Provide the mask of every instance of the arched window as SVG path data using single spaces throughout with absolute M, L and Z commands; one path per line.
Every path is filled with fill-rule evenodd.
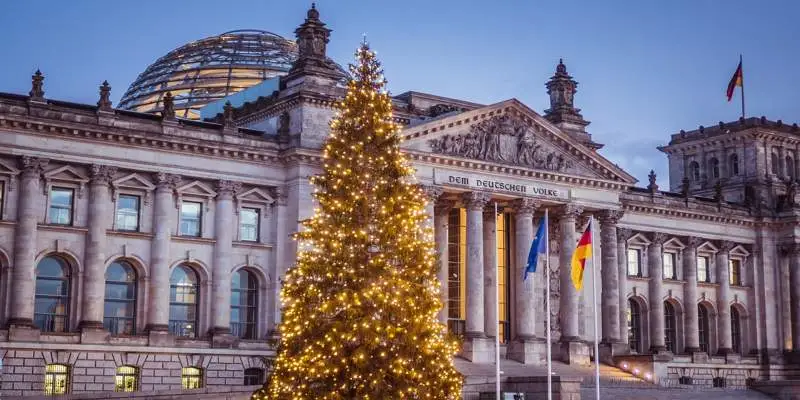
M 793 158 L 790 156 L 786 156 L 785 161 L 786 174 L 789 178 L 794 179 L 794 168 L 795 170 L 794 162 Z
M 136 273 L 133 267 L 128 263 L 124 261 L 116 261 L 107 268 L 105 278 L 104 328 L 112 334 L 117 335 L 133 335 L 135 332 L 135 322 L 137 279 Z
M 260 368 L 247 368 L 244 372 L 244 385 L 249 386 L 258 385 L 262 385 L 264 382 L 264 370 Z
M 121 366 L 116 368 L 115 383 L 115 392 L 136 392 L 138 388 L 138 368 L 131 366 Z
M 641 353 L 641 308 L 638 302 L 633 299 L 628 299 L 628 339 L 631 350 L 638 353 Z
M 42 332 L 66 332 L 68 328 L 70 293 L 70 269 L 65 260 L 55 256 L 48 256 L 41 260 L 36 266 L 36 278 L 34 323 Z
M 233 274 L 231 289 L 231 308 L 230 327 L 232 335 L 245 339 L 256 339 L 256 330 L 258 295 L 258 282 L 254 274 L 245 269 L 242 269 Z
M 70 375 L 69 366 L 60 364 L 47 364 L 45 369 L 44 392 L 45 395 L 61 395 L 69 393 L 69 377 Z
M 692 161 L 689 166 L 689 171 L 691 179 L 691 180 L 695 181 L 699 181 L 700 179 L 700 170 L 699 163 L 695 161 Z
M 720 176 L 719 162 L 717 158 L 711 158 L 709 161 L 709 167 L 713 179 L 718 179 Z
M 666 349 L 672 353 L 676 353 L 677 348 L 676 341 L 676 323 L 675 310 L 673 305 L 670 302 L 666 301 L 664 303 L 664 323 L 665 345 Z
M 170 280 L 170 300 L 169 323 L 169 330 L 174 336 L 195 337 L 197 332 L 198 297 L 199 291 L 198 279 L 197 275 L 192 268 L 184 265 L 180 265 L 173 270 Z
M 741 342 L 741 321 L 738 309 L 734 306 L 731 306 L 730 310 L 731 324 L 731 330 L 732 350 L 734 353 L 741 354 L 742 349 Z
M 739 175 L 739 159 L 738 154 L 735 153 L 730 155 L 729 159 L 730 167 L 730 172 L 731 176 L 735 176 Z
M 701 304 L 698 304 L 698 328 L 699 346 L 701 351 L 708 353 L 709 351 L 709 318 L 707 308 Z
M 779 174 L 779 158 L 777 154 L 778 153 L 772 153 L 771 156 L 771 170 L 772 174 L 777 175 Z

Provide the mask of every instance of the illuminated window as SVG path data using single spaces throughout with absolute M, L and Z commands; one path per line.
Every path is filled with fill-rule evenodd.
M 258 282 L 254 274 L 244 269 L 242 269 L 233 274 L 231 289 L 231 310 L 230 327 L 232 335 L 245 339 L 256 339 L 257 308 L 258 300 Z
M 115 392 L 136 392 L 138 388 L 138 370 L 136 367 L 128 366 L 121 366 L 116 369 L 115 384 Z
M 180 235 L 185 236 L 193 236 L 197 237 L 201 236 L 201 226 L 202 204 L 195 202 L 184 202 L 181 204 L 180 227 Z
M 259 220 L 260 210 L 253 208 L 242 208 L 239 215 L 240 221 L 240 235 L 239 239 L 242 241 L 248 241 L 257 242 L 259 239 Z
M 628 302 L 627 318 L 628 326 L 628 339 L 631 350 L 638 353 L 641 353 L 641 308 L 638 302 L 633 299 L 629 299 Z
M 508 219 L 506 214 L 500 213 L 497 217 L 496 223 L 497 237 L 497 263 L 498 301 L 499 317 L 498 332 L 501 342 L 506 343 L 510 337 L 508 305 L 508 301 L 509 293 L 508 294 L 509 281 L 507 264 L 508 258 L 508 230 L 507 223 Z
M 264 382 L 264 370 L 260 368 L 249 368 L 244 370 L 244 385 L 249 386 L 258 385 L 262 385 Z
M 697 259 L 697 282 L 710 282 L 709 269 L 709 258 L 704 256 L 699 256 Z
M 701 304 L 698 304 L 698 327 L 699 347 L 702 352 L 709 353 L 709 325 L 710 327 L 708 312 L 706 307 Z
M 731 259 L 729 262 L 729 281 L 730 285 L 741 285 L 741 260 L 735 259 Z
M 42 332 L 66 332 L 68 327 L 70 294 L 70 267 L 63 259 L 53 256 L 48 256 L 41 260 L 36 266 L 36 278 L 34 323 Z
M 662 256 L 663 262 L 663 278 L 666 279 L 673 279 L 671 280 L 677 279 L 677 275 L 675 265 L 676 257 L 675 253 L 664 252 Z
M 641 263 L 641 253 L 639 249 L 628 249 L 627 254 L 628 274 L 629 276 L 640 277 L 642 276 Z
M 182 367 L 182 385 L 183 389 L 197 389 L 203 387 L 203 376 L 201 368 L 191 367 Z
M 52 187 L 50 194 L 49 214 L 49 222 L 53 224 L 68 225 L 72 225 L 73 211 L 73 198 L 74 192 L 72 189 Z
M 117 203 L 116 220 L 116 230 L 123 231 L 139 231 L 140 200 L 138 196 L 128 195 L 120 195 Z
M 673 353 L 676 353 L 676 319 L 674 306 L 669 302 L 664 302 L 663 306 L 664 308 L 664 324 L 665 346 L 667 350 Z
M 106 269 L 105 281 L 104 326 L 111 334 L 118 335 L 133 335 L 135 332 L 135 328 L 137 279 L 136 272 L 130 264 L 124 261 L 115 261 Z
M 466 303 L 465 299 L 466 285 L 466 280 L 463 278 L 466 273 L 466 210 L 456 208 L 450 210 L 448 228 L 448 296 L 447 300 L 448 314 L 448 328 L 450 332 L 456 335 L 463 335 L 465 332 L 465 313 Z
M 170 281 L 170 300 L 169 323 L 169 329 L 172 334 L 176 336 L 189 337 L 195 337 L 197 330 L 198 296 L 199 288 L 197 275 L 190 267 L 182 265 L 175 268 L 172 273 Z
M 45 371 L 44 394 L 47 395 L 60 395 L 67 394 L 69 390 L 69 366 L 60 364 L 47 364 Z

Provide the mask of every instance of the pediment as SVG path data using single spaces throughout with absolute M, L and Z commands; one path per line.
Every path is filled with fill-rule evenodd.
M 63 166 L 47 172 L 43 174 L 45 180 L 50 181 L 59 181 L 79 183 L 85 183 L 89 181 L 89 178 L 71 166 Z
M 697 247 L 697 252 L 700 253 L 711 253 L 713 254 L 718 252 L 719 251 L 718 247 L 713 244 L 713 243 L 709 241 L 706 241 Z
M 253 188 L 242 193 L 237 195 L 237 199 L 241 202 L 248 202 L 264 204 L 271 204 L 275 201 L 268 193 L 261 189 L 257 188 Z
M 664 243 L 663 246 L 664 249 L 681 250 L 685 248 L 687 246 L 681 242 L 678 238 L 674 237 Z
M 504 102 L 426 122 L 406 129 L 402 132 L 405 139 L 404 147 L 410 150 L 437 154 L 443 156 L 510 165 L 556 173 L 630 183 L 635 183 L 636 179 L 593 150 L 583 145 L 519 101 L 513 99 Z
M 650 246 L 651 242 L 644 234 L 640 233 L 637 233 L 634 235 L 629 239 L 628 240 L 628 244 L 632 246 L 638 246 L 645 247 Z
M 734 257 L 738 257 L 745 258 L 749 256 L 750 256 L 750 252 L 745 249 L 742 245 L 737 245 L 731 249 L 730 252 L 730 256 Z
M 217 193 L 207 185 L 199 181 L 194 181 L 176 189 L 177 192 L 182 195 L 192 195 L 209 198 L 211 197 L 215 197 Z
M 111 183 L 114 188 L 133 189 L 150 191 L 155 189 L 155 185 L 147 179 L 136 173 L 132 173 L 115 180 Z

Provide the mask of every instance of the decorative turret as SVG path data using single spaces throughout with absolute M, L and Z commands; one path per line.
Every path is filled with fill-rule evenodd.
M 304 22 L 295 31 L 298 47 L 298 58 L 293 64 L 287 77 L 287 81 L 301 75 L 315 75 L 328 77 L 336 79 L 341 79 L 343 75 L 341 71 L 335 63 L 326 56 L 326 46 L 329 41 L 331 29 L 326 28 L 326 24 L 319 19 L 319 12 L 313 2 L 311 7 L 307 13 L 307 17 Z
M 112 103 L 110 99 L 110 93 L 111 87 L 107 81 L 103 81 L 103 82 L 99 89 L 100 93 L 100 97 L 97 105 L 99 111 L 112 111 Z
M 43 83 L 44 77 L 42 73 L 38 69 L 32 77 L 32 88 L 29 93 L 30 101 L 39 102 L 45 102 L 44 96 Z
M 602 145 L 592 142 L 591 137 L 584 129 L 590 122 L 585 120 L 581 114 L 579 109 L 574 106 L 574 97 L 578 83 L 568 73 L 566 67 L 561 58 L 556 68 L 556 72 L 546 84 L 547 92 L 550 97 L 550 108 L 545 111 L 545 117 L 550 121 L 582 143 L 593 149 L 600 149 Z

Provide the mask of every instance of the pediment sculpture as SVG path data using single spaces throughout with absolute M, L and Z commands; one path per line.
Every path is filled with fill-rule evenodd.
M 434 153 L 459 156 L 467 158 L 526 166 L 534 168 L 560 172 L 568 172 L 574 168 L 573 163 L 550 145 L 539 140 L 535 135 L 533 127 L 529 126 L 517 118 L 507 115 L 499 115 L 482 121 L 470 127 L 469 132 L 456 135 L 447 135 L 428 141 Z

